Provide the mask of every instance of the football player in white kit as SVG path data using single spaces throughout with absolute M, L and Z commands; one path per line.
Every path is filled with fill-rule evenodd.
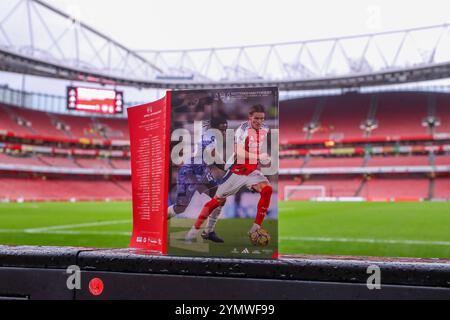
M 202 225 L 215 209 L 224 205 L 227 197 L 235 194 L 244 186 L 251 190 L 260 194 L 260 199 L 257 206 L 257 213 L 254 223 L 249 232 L 250 234 L 259 229 L 267 213 L 269 207 L 272 194 L 272 187 L 269 181 L 258 169 L 258 163 L 267 164 L 270 160 L 270 156 L 266 153 L 261 153 L 262 146 L 266 139 L 270 129 L 264 124 L 265 118 L 265 108 L 261 105 L 254 105 L 249 112 L 249 120 L 240 125 L 235 134 L 235 159 L 234 163 L 224 176 L 215 196 L 212 200 L 205 204 L 195 223 L 186 235 L 186 241 L 193 241 L 196 237 Z M 208 238 L 203 236 L 204 240 Z

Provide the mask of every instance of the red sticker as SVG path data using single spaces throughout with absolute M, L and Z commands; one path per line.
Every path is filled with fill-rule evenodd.
M 89 285 L 89 290 L 92 295 L 97 296 L 101 295 L 104 289 L 104 284 L 102 280 L 98 278 L 94 278 L 90 280 Z

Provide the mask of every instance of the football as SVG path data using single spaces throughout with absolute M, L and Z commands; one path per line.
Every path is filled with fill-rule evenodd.
M 256 231 L 250 234 L 250 239 L 253 245 L 256 246 L 266 246 L 268 245 L 270 240 L 270 236 L 268 232 L 265 229 L 261 228 Z

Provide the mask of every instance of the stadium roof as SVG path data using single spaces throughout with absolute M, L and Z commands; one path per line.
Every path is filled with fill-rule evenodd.
M 277 86 L 282 90 L 306 90 L 336 88 L 345 88 L 422 81 L 450 77 L 450 30 L 447 24 L 393 31 L 325 39 L 321 39 L 284 43 L 231 47 L 182 50 L 160 50 L 134 51 L 106 35 L 41 0 L 3 0 L 0 5 L 0 70 L 67 80 L 147 88 L 189 89 L 204 88 L 267 86 Z

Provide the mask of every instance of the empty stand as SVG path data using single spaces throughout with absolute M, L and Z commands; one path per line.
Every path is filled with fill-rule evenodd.
M 393 137 L 402 136 L 409 137 L 429 134 L 431 132 L 421 124 L 426 116 L 435 116 L 441 123 L 435 128 L 434 133 L 450 133 L 450 95 L 441 93 L 401 92 L 387 92 L 383 93 L 359 94 L 354 93 L 337 96 L 311 97 L 280 102 L 280 143 L 295 140 L 315 140 L 311 149 L 329 147 L 324 141 L 330 139 L 338 140 L 364 137 L 364 132 L 359 126 L 370 117 L 377 120 L 378 128 L 370 132 L 372 137 Z M 432 180 L 426 177 L 409 175 L 395 176 L 389 174 L 377 175 L 366 182 L 362 175 L 357 176 L 348 174 L 333 176 L 322 174 L 312 174 L 307 177 L 281 176 L 279 183 L 279 194 L 283 199 L 285 186 L 291 185 L 307 187 L 295 193 L 295 199 L 306 200 L 321 195 L 316 186 L 324 190 L 327 197 L 349 197 L 360 196 L 372 200 L 387 200 L 391 199 L 410 200 L 427 199 L 431 194 L 436 198 L 450 198 L 449 178 L 440 177 Z M 102 139 L 129 139 L 127 120 L 96 117 L 82 117 L 41 112 L 8 106 L 0 105 L 0 130 L 10 131 L 19 135 L 28 135 L 32 134 L 55 137 L 91 138 Z M 21 197 L 29 199 L 67 199 L 74 198 L 93 199 L 98 198 L 127 199 L 131 197 L 131 181 L 107 181 L 100 178 L 93 180 L 77 180 L 67 177 L 59 179 L 38 179 L 0 178 L 0 198 L 11 197 Z M 450 155 L 402 155 L 351 157 L 340 155 L 333 157 L 324 157 L 312 156 L 280 160 L 280 168 L 327 168 L 419 166 L 444 165 L 450 166 Z M 125 159 L 85 158 L 79 157 L 54 157 L 50 155 L 37 155 L 15 156 L 0 153 L 0 163 L 67 168 L 112 169 L 130 170 L 130 161 Z M 303 128 L 313 122 L 321 125 L 309 134 Z M 67 131 L 55 128 L 57 121 L 67 126 Z M 18 125 L 16 119 L 23 119 L 29 126 Z M 379 145 L 372 142 L 367 147 Z
M 349 158 L 321 158 L 311 157 L 307 163 L 306 162 L 305 168 L 319 168 L 342 167 L 361 167 L 363 164 L 363 160 L 365 160 L 361 157 Z
M 411 136 L 424 135 L 428 133 L 427 128 L 422 125 L 422 121 L 428 115 L 428 94 L 424 93 L 380 93 L 378 99 L 378 106 L 376 111 L 375 118 L 378 122 L 378 128 L 372 132 L 372 136 Z
M 5 154 L 0 153 L 0 163 L 7 164 L 23 165 L 36 166 L 46 166 L 44 165 L 46 164 L 39 160 L 39 158 L 32 156 L 22 157 L 24 156 L 12 156 Z
M 129 169 L 131 168 L 131 164 L 130 160 L 111 160 L 111 164 L 114 168 L 119 169 Z
M 40 156 L 39 156 L 40 159 L 45 163 L 50 166 L 57 167 L 73 168 L 77 168 L 79 167 L 74 160 L 75 159 L 63 157 Z
M 79 166 L 83 168 L 102 169 L 113 169 L 113 167 L 108 163 L 110 162 L 106 159 L 100 159 L 82 158 L 76 158 L 76 162 Z
M 111 181 L 101 180 L 54 180 L 32 179 L 10 178 L 0 178 L 0 199 L 13 199 L 22 198 L 30 201 L 33 200 L 46 201 L 55 200 L 69 200 L 73 198 L 80 200 L 99 200 L 103 199 L 120 200 L 129 200 L 132 196 L 123 188 L 131 189 L 131 182 L 127 181 L 123 181 L 120 186 Z
M 419 155 L 409 156 L 403 155 L 405 156 L 374 156 L 369 159 L 368 166 L 372 167 L 381 166 L 430 166 L 430 159 L 428 155 Z
M 434 184 L 434 198 L 443 199 L 449 199 L 450 201 L 450 178 L 446 177 L 448 178 L 439 178 L 435 179 Z
M 450 95 L 448 94 L 437 94 L 436 104 L 436 116 L 440 121 L 440 125 L 436 127 L 435 132 L 438 133 L 446 133 L 450 134 Z
M 302 158 L 293 158 L 291 159 L 281 159 L 280 162 L 280 168 L 298 168 L 302 167 L 304 163 L 304 159 Z
M 97 120 L 97 123 L 105 127 L 104 134 L 105 138 L 112 139 L 129 139 L 129 135 L 128 122 L 120 119 L 115 119 L 101 118 Z
M 20 108 L 10 107 L 11 111 L 30 122 L 33 133 L 45 136 L 65 136 L 64 131 L 57 129 L 55 124 L 47 113 Z
M 374 177 L 367 181 L 360 195 L 372 200 L 384 200 L 388 199 L 405 200 L 413 200 L 424 199 L 428 197 L 429 185 L 429 180 L 425 178 L 398 178 Z
M 13 114 L 9 108 L 0 104 L 0 130 L 4 130 L 12 132 L 18 134 L 27 135 L 32 134 L 32 132 L 28 127 L 21 125 L 20 125 L 16 122 Z
M 363 130 L 359 127 L 363 121 L 367 119 L 370 105 L 370 95 L 350 94 L 338 97 L 328 97 L 319 121 L 321 126 L 318 130 L 313 133 L 312 139 L 328 139 L 359 138 L 363 136 Z
M 0 153 L 0 164 L 12 164 L 34 166 L 43 166 L 67 168 L 77 168 L 100 169 L 106 169 L 110 170 L 115 169 L 130 169 L 130 160 L 111 160 L 98 158 L 80 158 L 58 157 L 40 155 L 14 156 Z
M 439 156 L 435 156 L 435 165 L 443 165 L 450 166 L 450 155 L 437 155 Z
M 94 127 L 90 118 L 86 117 L 73 116 L 63 115 L 57 115 L 56 118 L 71 129 L 67 131 L 71 137 L 84 138 L 82 137 L 97 138 L 102 138 L 93 128 Z
M 95 138 L 118 139 L 122 140 L 129 139 L 128 128 L 128 123 L 126 119 L 107 119 L 65 115 L 49 113 L 2 105 L 0 105 L 0 130 L 6 130 L 19 135 L 28 135 L 33 134 L 42 136 L 84 138 Z M 30 123 L 29 127 L 20 125 L 15 121 L 16 117 L 22 119 Z M 57 129 L 56 124 L 59 122 L 64 124 L 68 130 Z M 103 128 L 103 130 L 98 129 Z
M 319 98 L 303 98 L 305 99 L 300 99 L 285 101 L 280 103 L 280 113 L 279 117 L 280 129 L 280 141 L 305 139 L 306 133 L 303 131 L 304 127 L 312 121 L 315 109 L 320 100 Z

